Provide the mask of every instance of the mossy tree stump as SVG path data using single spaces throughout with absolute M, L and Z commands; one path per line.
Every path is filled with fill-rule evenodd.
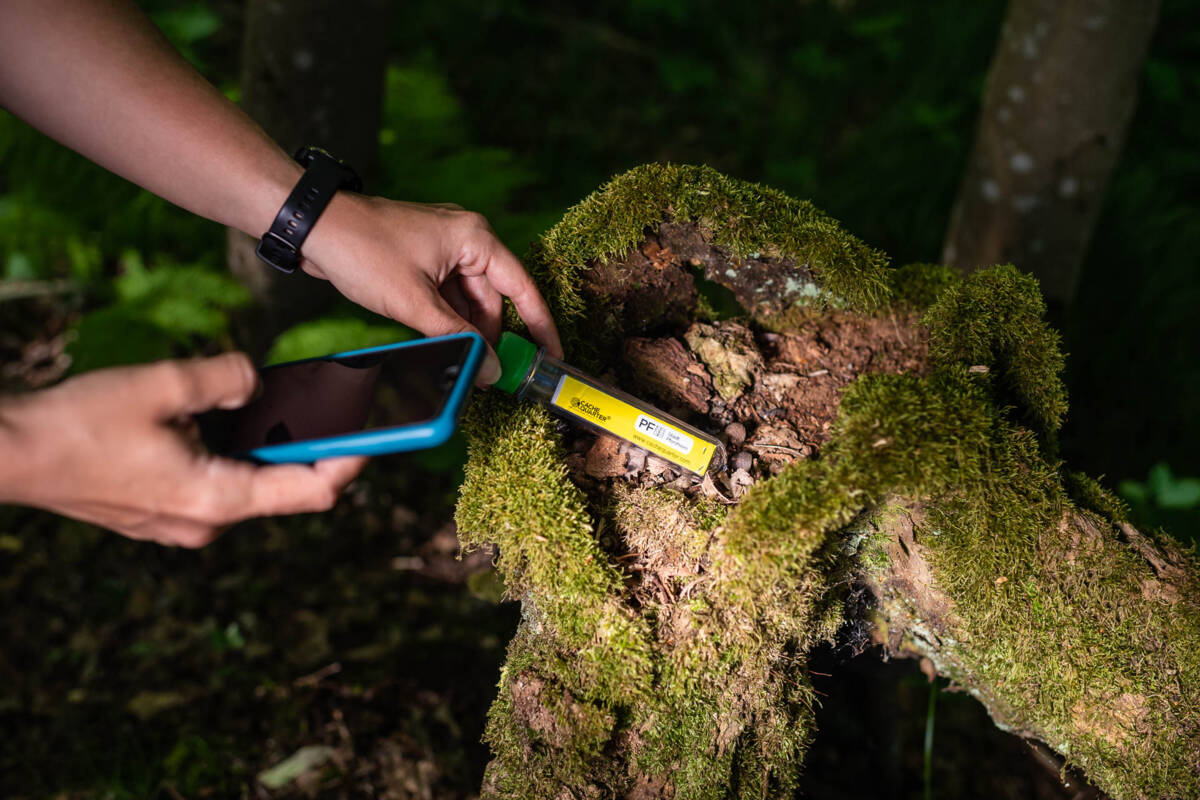
M 753 798 L 790 796 L 815 728 L 805 654 L 818 642 L 865 630 L 891 654 L 926 656 L 939 672 L 981 700 L 1002 728 L 1044 742 L 1115 798 L 1196 797 L 1200 792 L 1200 576 L 1195 559 L 1164 538 L 1128 526 L 1118 502 L 1057 460 L 1055 435 L 1066 408 L 1057 338 L 1041 319 L 1045 308 L 1035 282 L 1007 266 L 958 279 L 946 269 L 922 264 L 898 269 L 807 203 L 702 168 L 650 165 L 621 175 L 570 211 L 534 248 L 530 264 L 560 321 L 569 359 L 724 437 L 727 457 L 702 481 L 619 444 L 557 424 L 543 409 L 485 396 L 468 413 L 470 455 L 457 513 L 464 548 L 495 543 L 508 594 L 522 602 L 523 618 L 508 654 L 486 734 L 494 754 L 483 793 L 502 798 Z

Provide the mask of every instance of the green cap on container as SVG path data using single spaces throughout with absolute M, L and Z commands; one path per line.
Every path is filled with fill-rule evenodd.
M 501 365 L 502 371 L 501 377 L 493 384 L 494 388 L 512 394 L 522 387 L 539 350 L 537 345 L 514 333 L 506 331 L 502 333 L 495 349 Z

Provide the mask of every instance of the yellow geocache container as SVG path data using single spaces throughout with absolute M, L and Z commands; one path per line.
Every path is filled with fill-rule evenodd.
M 516 397 L 541 403 L 560 416 L 594 430 L 615 436 L 700 476 L 704 475 L 720 445 L 719 440 L 675 418 L 632 396 L 596 380 L 571 366 L 545 354 L 544 349 L 514 333 L 503 332 L 496 349 L 502 368 L 502 376 L 493 386 Z

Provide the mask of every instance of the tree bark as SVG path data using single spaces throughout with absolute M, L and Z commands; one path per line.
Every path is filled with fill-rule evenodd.
M 321 146 L 353 166 L 369 185 L 376 168 L 387 46 L 394 7 L 385 0 L 303 0 L 247 0 L 242 62 L 242 107 L 289 153 L 305 145 Z M 237 322 L 244 345 L 260 356 L 274 336 L 283 329 L 317 313 L 331 303 L 337 294 L 328 283 L 299 274 L 286 275 L 269 268 L 255 256 L 255 239 L 231 228 L 228 232 L 227 258 L 230 268 L 257 300 L 254 312 Z
M 918 656 L 983 703 L 1001 728 L 1044 743 L 1116 799 L 1192 797 L 1200 794 L 1200 566 L 1170 540 L 1137 532 L 1097 484 L 1063 469 L 1053 455 L 1053 436 L 1062 416 L 1061 359 L 1034 281 L 1010 267 L 981 270 L 961 280 L 944 268 L 913 267 L 887 274 L 875 254 L 805 203 L 698 168 L 653 165 L 621 176 L 567 214 L 534 251 L 532 265 L 555 306 L 572 360 L 722 438 L 726 453 L 702 479 L 616 440 L 556 426 L 542 410 L 484 397 L 467 419 L 471 451 L 456 517 L 465 548 L 498 543 L 498 568 L 523 610 L 486 731 L 494 753 L 483 795 L 510 798 L 789 798 L 815 727 L 805 654 L 820 641 L 877 641 L 888 654 Z M 717 320 L 701 300 L 711 281 L 739 297 L 746 314 Z
M 1135 104 L 1139 74 L 1159 12 L 1160 0 L 1012 0 L 991 67 L 973 145 L 946 235 L 942 262 L 968 270 L 1008 262 L 1037 276 L 1053 311 L 1064 311 L 1070 306 L 1113 168 L 1122 149 Z

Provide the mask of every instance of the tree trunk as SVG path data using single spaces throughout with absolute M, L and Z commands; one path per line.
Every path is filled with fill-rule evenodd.
M 242 106 L 289 153 L 305 145 L 319 145 L 356 168 L 368 184 L 376 168 L 388 34 L 392 19 L 392 5 L 385 0 L 306 0 L 299 2 L 276 0 L 247 0 L 242 62 Z M 258 240 L 230 228 L 226 255 L 231 269 L 258 301 L 252 314 L 238 322 L 245 345 L 259 356 L 279 331 L 321 311 L 337 296 L 330 284 L 300 274 L 286 275 L 269 268 L 253 253 Z
M 464 547 L 498 544 L 497 567 L 523 610 L 485 734 L 495 753 L 485 781 L 484 796 L 514 798 L 790 798 L 815 727 L 805 654 L 820 641 L 877 642 L 887 654 L 923 656 L 943 675 L 981 700 L 1002 728 L 1045 743 L 1115 798 L 1196 797 L 1200 791 L 1200 571 L 1192 555 L 1132 528 L 1099 485 L 1058 465 L 1053 441 L 1065 408 L 1060 354 L 1035 282 L 1009 266 L 958 278 L 948 269 L 922 266 L 886 271 L 885 260 L 811 206 L 701 168 L 654 165 L 626 173 L 570 211 L 535 247 L 530 266 L 548 293 L 572 361 L 723 437 L 726 453 L 702 479 L 613 439 L 555 425 L 544 410 L 485 395 L 467 415 L 471 452 L 456 514 Z M 709 300 L 717 290 L 737 298 L 746 313 L 721 320 Z
M 1054 311 L 1066 311 L 1073 299 L 1084 255 L 1098 219 L 1109 178 L 1121 150 L 1134 109 L 1139 75 L 1159 10 L 1159 0 L 1012 0 L 989 74 L 974 143 L 950 221 L 943 252 L 943 262 L 968 270 L 1007 262 L 1035 275 Z

